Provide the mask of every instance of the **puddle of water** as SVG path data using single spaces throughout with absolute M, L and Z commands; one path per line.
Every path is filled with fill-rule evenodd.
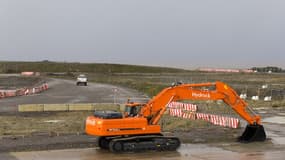
M 274 144 L 285 145 L 285 137 L 271 137 L 272 140 Z
M 273 116 L 275 117 L 271 117 L 263 119 L 263 122 L 271 123 L 284 124 L 285 124 L 285 117 L 279 116 Z
M 43 122 L 50 123 L 56 123 L 64 121 L 62 120 L 48 120 Z
M 269 108 L 265 107 L 260 107 L 256 108 L 253 109 L 257 110 L 267 110 Z
M 262 114 L 266 114 L 268 112 L 266 111 L 260 111 L 257 113 Z
M 162 160 L 189 160 L 187 159 L 196 160 L 218 160 L 222 159 L 237 160 L 246 160 L 250 159 L 261 160 L 269 160 L 273 159 L 280 160 L 284 160 L 285 152 L 281 151 L 269 151 L 265 150 L 264 152 L 236 152 L 225 150 L 221 148 L 208 146 L 203 144 L 183 144 L 177 151 L 169 152 L 151 152 L 131 153 L 115 154 L 108 151 L 94 148 L 84 149 L 77 149 L 59 150 L 47 151 L 25 152 L 16 152 L 8 154 L 12 157 L 7 159 L 7 155 L 5 160 L 29 160 L 33 159 L 50 160 L 135 160 L 155 159 Z M 2 156 L 0 153 L 0 160 Z
M 268 138 L 269 137 L 270 137 L 272 142 L 273 143 L 279 145 L 285 145 L 285 137 L 279 135 L 270 131 L 269 131 L 266 133 Z

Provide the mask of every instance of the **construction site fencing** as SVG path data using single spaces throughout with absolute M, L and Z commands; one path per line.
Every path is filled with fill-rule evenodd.
M 168 106 L 169 115 L 175 117 L 177 117 L 192 120 L 203 120 L 215 125 L 232 128 L 238 128 L 240 125 L 240 120 L 236 116 L 232 116 L 234 115 L 233 111 L 229 111 L 230 107 L 225 110 L 225 109 L 221 107 L 215 108 L 213 110 L 213 107 L 209 108 L 209 106 L 201 106 L 201 109 L 196 104 L 183 103 L 179 102 L 171 102 Z M 209 112 L 211 113 L 207 113 L 207 111 Z

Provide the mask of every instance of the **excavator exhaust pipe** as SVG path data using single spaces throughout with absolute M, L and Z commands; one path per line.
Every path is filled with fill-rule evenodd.
M 247 143 L 257 141 L 264 141 L 266 140 L 266 136 L 265 131 L 263 125 L 257 125 L 259 124 L 253 125 L 248 124 L 245 130 L 242 135 L 243 136 L 240 136 L 238 140 L 241 142 Z

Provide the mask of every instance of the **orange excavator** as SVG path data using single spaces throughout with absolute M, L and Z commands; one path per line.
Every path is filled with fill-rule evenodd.
M 166 150 L 176 150 L 180 145 L 180 140 L 176 137 L 162 135 L 159 121 L 167 109 L 168 104 L 173 101 L 188 100 L 221 100 L 228 105 L 242 118 L 248 122 L 248 124 L 243 134 L 239 137 L 239 141 L 244 142 L 263 141 L 267 138 L 263 127 L 261 124 L 261 117 L 247 107 L 247 103 L 239 97 L 235 91 L 225 83 L 217 81 L 213 83 L 184 84 L 180 83 L 176 83 L 169 87 L 164 89 L 146 104 L 131 102 L 127 102 L 124 113 L 113 111 L 95 111 L 94 115 L 87 117 L 85 124 L 85 130 L 88 135 L 98 136 L 98 146 L 104 149 L 108 149 L 113 152 L 123 152 L 149 150 L 157 150 L 161 151 Z

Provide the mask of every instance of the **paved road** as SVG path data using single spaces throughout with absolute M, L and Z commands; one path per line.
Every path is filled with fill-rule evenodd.
M 54 79 L 49 79 L 48 82 L 50 89 L 46 91 L 39 94 L 18 97 L 8 98 L 0 100 L 0 112 L 13 112 L 17 111 L 17 106 L 20 104 L 42 104 L 65 103 L 122 103 L 126 102 L 128 98 L 137 101 L 146 101 L 147 97 L 141 93 L 131 89 L 116 86 L 105 84 L 92 83 L 88 83 L 88 86 L 76 86 L 74 81 L 70 80 Z

